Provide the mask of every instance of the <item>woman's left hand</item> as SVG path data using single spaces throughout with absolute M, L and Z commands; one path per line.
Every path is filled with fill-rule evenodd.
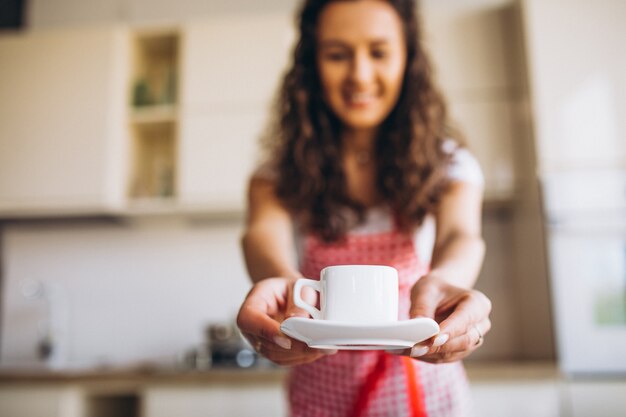
M 458 287 L 450 284 L 435 275 L 427 275 L 419 279 L 412 289 L 410 314 L 411 318 L 422 316 L 432 318 L 440 324 L 440 331 L 437 335 L 401 353 L 427 362 L 436 363 L 454 362 L 462 359 L 482 345 L 484 337 L 491 328 L 491 323 L 489 316 L 491 309 L 491 301 L 480 291 Z

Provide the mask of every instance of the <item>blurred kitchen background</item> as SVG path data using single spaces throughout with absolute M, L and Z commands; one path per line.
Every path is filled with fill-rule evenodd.
M 268 118 L 268 107 L 294 41 L 294 13 L 300 3 L 290 0 L 10 0 L 0 3 L 0 157 L 0 415 L 9 417 L 204 416 L 280 416 L 285 410 L 282 388 L 286 372 L 255 357 L 232 328 L 237 309 L 250 286 L 239 249 L 246 179 L 257 159 L 256 142 Z M 493 327 L 483 347 L 466 361 L 479 416 L 623 416 L 626 409 L 626 52 L 626 2 L 619 0 L 421 0 L 425 38 L 453 116 L 482 165 L 487 183 L 483 219 L 488 252 L 478 285 L 493 301 Z

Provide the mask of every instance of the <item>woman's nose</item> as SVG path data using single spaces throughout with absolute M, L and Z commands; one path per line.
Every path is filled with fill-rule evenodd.
M 356 84 L 362 83 L 366 83 L 372 80 L 374 74 L 374 70 L 373 63 L 371 59 L 368 54 L 362 53 L 357 53 L 354 58 L 351 70 L 351 78 Z

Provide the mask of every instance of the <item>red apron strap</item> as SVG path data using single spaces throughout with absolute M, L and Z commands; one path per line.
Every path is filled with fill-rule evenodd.
M 424 395 L 421 384 L 417 380 L 416 372 L 418 372 L 418 368 L 414 365 L 412 357 L 401 357 L 404 365 L 407 378 L 407 392 L 409 400 L 409 404 L 412 417 L 427 417 L 424 401 Z
M 387 359 L 384 351 L 380 351 L 375 366 L 366 378 L 365 381 L 357 395 L 352 412 L 351 417 L 361 417 L 366 409 L 372 394 L 375 390 L 377 385 L 384 373 L 387 365 L 386 362 Z

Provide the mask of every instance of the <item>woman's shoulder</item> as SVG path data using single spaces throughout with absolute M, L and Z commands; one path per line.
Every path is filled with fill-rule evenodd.
M 259 162 L 253 170 L 251 176 L 252 179 L 260 179 L 269 181 L 274 182 L 279 178 L 278 170 L 274 161 L 270 160 L 266 160 Z
M 451 163 L 448 169 L 448 178 L 453 181 L 458 181 L 471 183 L 476 185 L 483 186 L 485 182 L 483 172 L 477 159 L 470 150 L 465 147 L 460 145 L 455 139 L 446 139 L 442 145 L 444 151 L 452 156 Z

